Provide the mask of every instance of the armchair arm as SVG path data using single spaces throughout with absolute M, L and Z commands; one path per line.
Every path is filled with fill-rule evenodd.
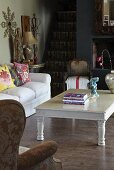
M 50 157 L 56 152 L 57 148 L 57 143 L 53 141 L 46 141 L 48 142 L 44 142 L 40 144 L 39 144 L 33 148 L 28 150 L 28 151 L 25 152 L 20 155 L 19 154 L 18 163 L 18 168 L 16 169 L 21 170 L 27 170 L 35 166 L 36 164 L 37 166 L 39 162 L 40 163 L 46 159 Z
M 51 76 L 49 74 L 45 73 L 30 73 L 31 82 L 32 81 L 38 82 L 37 81 L 50 84 L 51 82 Z

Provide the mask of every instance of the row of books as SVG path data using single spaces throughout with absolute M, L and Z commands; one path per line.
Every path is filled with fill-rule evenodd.
M 65 104 L 69 104 L 82 105 L 86 104 L 88 102 L 89 94 L 80 93 L 82 94 L 76 93 L 68 93 L 64 95 L 63 99 L 63 103 Z

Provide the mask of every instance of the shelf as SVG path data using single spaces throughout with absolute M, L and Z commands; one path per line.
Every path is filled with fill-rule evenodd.
M 114 35 L 95 35 L 91 38 L 96 39 L 114 39 Z

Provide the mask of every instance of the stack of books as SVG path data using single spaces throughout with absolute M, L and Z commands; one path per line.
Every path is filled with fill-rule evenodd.
M 82 94 L 76 93 L 68 93 L 64 95 L 63 99 L 63 103 L 66 104 L 72 104 L 79 105 L 83 105 L 88 101 L 89 95 L 88 94 L 80 93 Z

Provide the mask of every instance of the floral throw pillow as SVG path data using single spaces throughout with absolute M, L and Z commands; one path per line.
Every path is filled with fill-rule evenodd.
M 15 87 L 15 86 L 11 77 L 11 75 L 7 66 L 8 65 L 2 65 L 4 66 L 0 66 L 0 91 L 2 91 L 6 89 Z
M 22 82 L 23 85 L 25 83 L 31 81 L 29 74 L 29 68 L 28 64 L 22 64 L 14 62 L 14 67 L 17 72 L 17 74 Z

